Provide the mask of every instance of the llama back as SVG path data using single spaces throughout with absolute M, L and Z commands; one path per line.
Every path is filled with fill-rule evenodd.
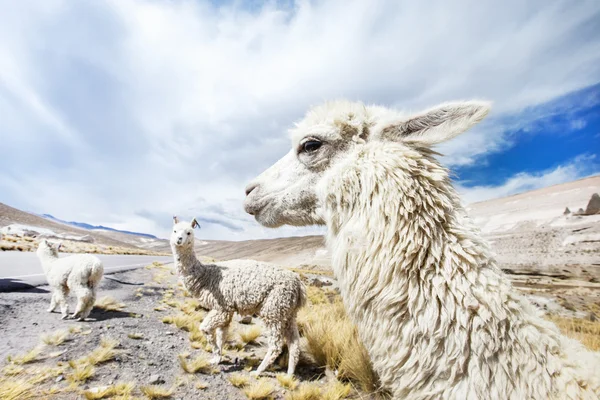
M 71 268 L 68 279 L 68 283 L 70 287 L 73 285 L 87 287 L 92 289 L 97 287 L 103 275 L 104 269 L 102 262 L 98 257 L 87 254 L 80 254 L 61 258 L 56 262 Z

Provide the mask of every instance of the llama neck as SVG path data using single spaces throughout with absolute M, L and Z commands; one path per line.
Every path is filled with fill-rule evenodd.
M 40 260 L 44 273 L 47 273 L 51 268 L 53 262 L 59 259 L 59 257 L 52 254 L 40 253 L 42 254 L 38 253 L 38 257 Z
M 194 275 L 198 268 L 202 268 L 202 263 L 198 260 L 195 254 L 193 245 L 191 246 L 178 247 L 173 245 L 171 245 L 174 258 L 174 262 L 176 270 L 179 275 L 184 277 Z
M 378 148 L 371 154 L 367 151 L 361 153 L 363 163 L 353 160 L 344 166 L 344 174 L 337 172 L 330 176 L 325 204 L 325 212 L 328 228 L 328 243 L 332 257 L 332 265 L 349 302 L 346 307 L 365 309 L 365 304 L 374 307 L 384 295 L 394 297 L 396 303 L 407 307 L 395 308 L 395 313 L 409 312 L 409 297 L 424 286 L 450 280 L 457 276 L 477 274 L 480 267 L 493 264 L 488 248 L 466 216 L 457 194 L 450 184 L 447 171 L 440 166 L 426 150 L 399 149 L 387 143 L 385 148 Z

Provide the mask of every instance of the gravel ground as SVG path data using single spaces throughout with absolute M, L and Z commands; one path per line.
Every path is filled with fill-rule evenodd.
M 164 303 L 165 299 L 181 301 L 185 299 L 178 288 L 176 276 L 166 267 L 149 267 L 104 277 L 97 297 L 109 296 L 124 304 L 122 311 L 106 311 L 94 309 L 87 322 L 64 321 L 60 319 L 60 313 L 47 313 L 50 296 L 47 285 L 21 292 L 0 293 L 0 368 L 11 366 L 6 357 L 22 354 L 42 344 L 41 335 L 63 330 L 74 330 L 63 344 L 56 346 L 45 346 L 38 361 L 23 365 L 27 370 L 14 378 L 35 376 L 30 372 L 36 369 L 58 367 L 57 372 L 35 388 L 36 394 L 53 399 L 68 399 L 83 398 L 83 391 L 122 382 L 132 382 L 136 384 L 135 397 L 143 397 L 138 388 L 150 384 L 157 384 L 166 388 L 174 388 L 173 398 L 187 399 L 196 398 L 231 400 L 246 398 L 240 389 L 233 387 L 227 379 L 233 373 L 240 373 L 250 378 L 250 383 L 254 382 L 247 370 L 253 362 L 261 361 L 265 348 L 259 337 L 258 344 L 248 345 L 241 351 L 228 350 L 225 354 L 225 359 L 212 374 L 188 374 L 184 372 L 177 358 L 178 354 L 187 353 L 193 358 L 199 355 L 210 356 L 204 350 L 192 349 L 187 333 L 173 325 L 163 323 L 162 318 L 180 312 Z M 119 341 L 119 353 L 113 360 L 97 365 L 94 376 L 86 382 L 70 388 L 69 375 L 73 372 L 68 362 L 85 356 L 98 346 L 103 338 Z M 297 372 L 301 380 L 323 379 L 322 372 L 305 365 L 300 365 Z M 283 398 L 283 390 L 274 378 L 275 374 L 284 370 L 277 366 L 275 371 L 269 371 L 265 377 L 277 386 L 274 398 Z M 236 316 L 232 326 L 232 340 L 238 336 L 234 332 L 244 328 Z M 143 335 L 143 339 L 133 339 L 128 336 L 137 333 Z M 0 374 L 0 381 L 7 376 L 5 368 Z M 206 389 L 197 389 L 199 382 L 207 385 Z M 260 324 L 260 320 L 254 319 L 251 323 Z M 75 300 L 71 298 L 71 313 Z

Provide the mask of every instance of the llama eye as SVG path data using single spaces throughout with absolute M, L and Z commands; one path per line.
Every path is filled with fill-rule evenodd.
M 176 230 L 172 231 L 175 233 L 176 233 Z
M 188 232 L 187 231 L 187 235 L 190 235 L 192 233 Z
M 322 146 L 322 142 L 315 140 L 309 140 L 302 145 L 302 150 L 305 152 L 309 153 L 313 152 L 317 150 Z

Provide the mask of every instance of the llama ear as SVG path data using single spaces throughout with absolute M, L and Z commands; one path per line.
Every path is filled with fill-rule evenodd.
M 394 120 L 383 121 L 375 126 L 374 135 L 384 140 L 399 141 L 425 146 L 431 146 L 451 139 L 464 132 L 484 119 L 491 109 L 491 103 L 483 101 L 467 101 L 461 102 L 445 103 L 419 114 Z
M 200 228 L 200 226 L 196 219 L 194 217 L 191 222 L 191 227 L 195 229 L 196 228 Z
M 177 216 L 173 216 L 173 223 L 176 224 L 179 222 L 178 218 Z
M 58 242 L 55 247 L 57 251 L 59 251 L 62 245 L 62 242 Z

